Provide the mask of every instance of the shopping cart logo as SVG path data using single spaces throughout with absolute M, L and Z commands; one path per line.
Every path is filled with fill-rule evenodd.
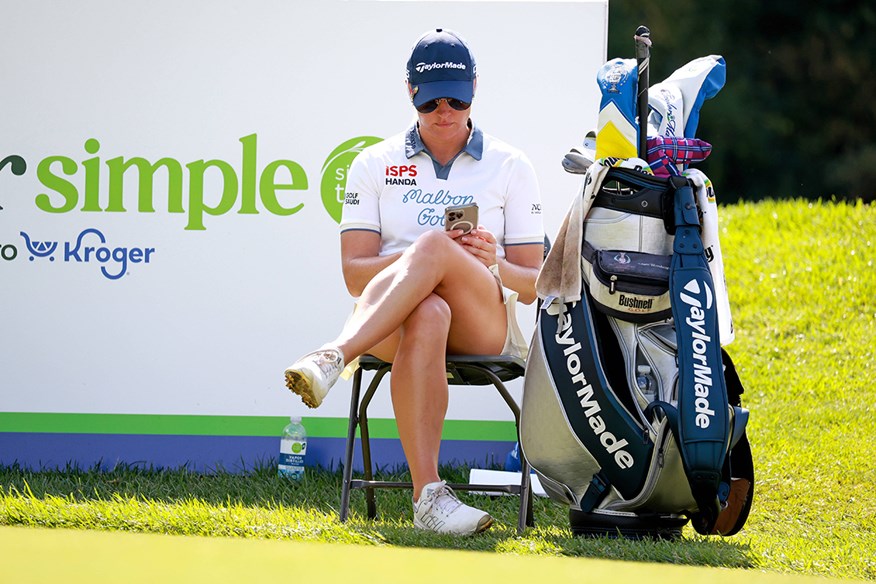
M 150 264 L 156 251 L 155 247 L 136 247 L 107 245 L 107 237 L 99 229 L 89 228 L 80 232 L 73 240 L 64 242 L 37 239 L 24 231 L 19 232 L 24 241 L 31 262 L 44 261 L 55 262 L 57 257 L 64 263 L 99 265 L 100 273 L 109 280 L 117 280 L 128 274 L 129 267 L 134 264 Z

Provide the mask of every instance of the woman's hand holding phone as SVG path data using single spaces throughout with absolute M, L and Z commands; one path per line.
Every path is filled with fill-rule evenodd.
M 449 236 L 457 241 L 467 251 L 489 268 L 497 263 L 496 253 L 497 241 L 493 234 L 478 224 L 478 204 L 469 204 L 449 207 L 445 208 L 445 229 Z
M 476 257 L 482 263 L 489 268 L 497 263 L 497 241 L 494 235 L 482 226 L 478 226 L 477 228 L 461 236 L 456 239 L 464 249 Z

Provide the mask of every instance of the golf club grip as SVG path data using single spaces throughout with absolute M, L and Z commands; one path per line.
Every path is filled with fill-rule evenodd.
M 637 113 L 639 123 L 638 146 L 638 153 L 640 158 L 647 161 L 647 130 L 650 51 L 651 44 L 650 31 L 647 26 L 641 25 L 637 28 L 634 38 L 635 42 L 635 49 L 638 68 Z

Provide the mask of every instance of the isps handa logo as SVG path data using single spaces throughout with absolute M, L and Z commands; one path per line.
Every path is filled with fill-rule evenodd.
M 71 240 L 62 242 L 39 239 L 24 231 L 20 232 L 31 262 L 59 262 L 96 266 L 104 277 L 110 280 L 117 280 L 128 274 L 132 265 L 151 264 L 157 249 L 153 247 L 143 247 L 121 246 L 109 244 L 106 236 L 100 230 L 93 228 L 86 228 Z

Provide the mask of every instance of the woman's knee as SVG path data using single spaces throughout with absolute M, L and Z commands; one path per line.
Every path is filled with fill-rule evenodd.
M 425 258 L 438 260 L 446 254 L 451 252 L 459 246 L 441 230 L 429 230 L 419 236 L 410 248 L 412 253 L 420 255 Z
M 447 302 L 436 294 L 430 294 L 409 315 L 404 324 L 404 336 L 414 335 L 421 337 L 431 338 L 444 344 L 450 327 L 451 319 L 451 309 Z

